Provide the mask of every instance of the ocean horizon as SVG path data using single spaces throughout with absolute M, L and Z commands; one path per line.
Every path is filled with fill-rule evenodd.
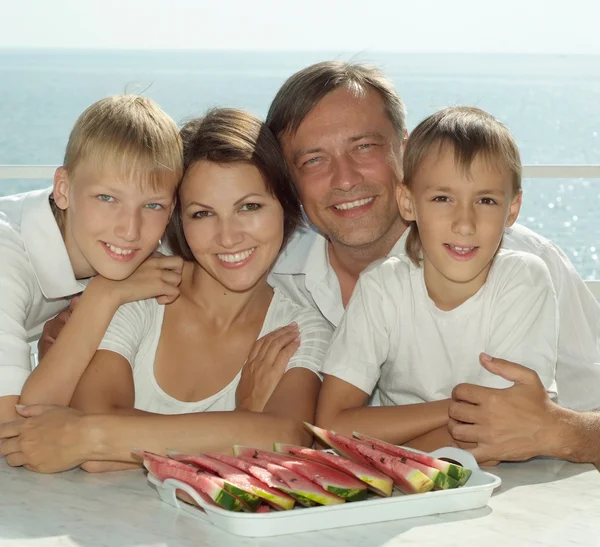
M 145 94 L 155 100 L 179 123 L 201 114 L 212 106 L 230 106 L 246 109 L 263 118 L 278 88 L 294 72 L 314 62 L 331 59 L 352 60 L 374 64 L 382 68 L 395 84 L 406 105 L 409 131 L 426 116 L 445 106 L 463 104 L 484 108 L 506 124 L 516 137 L 524 164 L 600 164 L 600 56 L 583 55 L 452 54 L 361 52 L 350 53 L 310 52 L 152 50 L 32 50 L 0 49 L 0 164 L 27 165 L 57 165 L 61 163 L 69 132 L 76 118 L 87 106 L 105 96 L 125 92 Z M 524 180 L 524 202 L 519 222 L 555 241 L 565 252 L 585 279 L 600 279 L 600 216 L 596 211 L 600 203 L 600 180 L 548 180 Z M 0 180 L 0 196 L 49 185 L 49 181 Z

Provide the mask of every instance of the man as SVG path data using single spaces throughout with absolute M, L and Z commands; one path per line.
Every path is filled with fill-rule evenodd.
M 378 70 L 354 64 L 326 62 L 311 66 L 295 74 L 286 81 L 274 99 L 267 117 L 267 123 L 279 140 L 306 214 L 315 230 L 304 230 L 294 237 L 273 270 L 269 280 L 272 284 L 317 307 L 334 326 L 338 324 L 362 270 L 372 262 L 391 254 L 404 253 L 405 225 L 399 215 L 394 196 L 401 164 L 402 144 L 406 134 L 404 106 L 389 80 Z M 532 252 L 544 259 L 551 273 L 558 297 L 561 317 L 557 379 L 560 407 L 549 400 L 537 376 L 525 367 L 495 359 L 481 363 L 491 371 L 515 382 L 514 386 L 505 390 L 495 390 L 465 384 L 456 387 L 449 409 L 450 419 L 447 427 L 456 442 L 478 443 L 473 450 L 480 461 L 530 458 L 537 455 L 550 455 L 578 461 L 600 461 L 600 413 L 572 411 L 562 407 L 583 411 L 600 408 L 600 308 L 564 254 L 551 242 L 520 225 L 506 231 L 503 248 Z

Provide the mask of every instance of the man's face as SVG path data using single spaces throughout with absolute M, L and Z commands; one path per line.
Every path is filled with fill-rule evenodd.
M 325 96 L 305 118 L 294 135 L 284 134 L 281 139 L 283 151 L 305 211 L 312 224 L 331 240 L 350 247 L 368 246 L 385 236 L 400 219 L 395 199 L 396 171 L 393 164 L 400 161 L 401 147 L 400 136 L 386 115 L 382 98 L 376 90 L 369 90 L 363 97 L 357 97 L 346 89 L 338 89 Z

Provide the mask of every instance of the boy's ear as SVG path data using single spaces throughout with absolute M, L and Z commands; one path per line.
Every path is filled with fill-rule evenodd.
M 522 191 L 519 191 L 512 201 L 509 208 L 509 213 L 505 225 L 507 228 L 513 225 L 517 219 L 519 214 L 522 202 Z
M 67 170 L 61 166 L 55 171 L 53 187 L 53 193 L 52 193 L 54 201 L 61 210 L 66 210 L 69 205 L 69 180 Z
M 396 187 L 396 197 L 399 210 L 401 217 L 406 221 L 415 221 L 416 219 L 414 208 L 413 199 L 409 189 L 405 184 L 399 183 Z

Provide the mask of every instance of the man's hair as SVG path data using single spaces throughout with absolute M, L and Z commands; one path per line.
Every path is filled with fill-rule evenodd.
M 457 106 L 443 109 L 428 117 L 419 124 L 409 136 L 403 155 L 403 183 L 410 189 L 416 174 L 426 158 L 432 153 L 439 153 L 448 146 L 453 149 L 455 164 L 469 176 L 474 158 L 483 156 L 491 164 L 508 170 L 511 174 L 513 195 L 517 195 L 521 190 L 522 165 L 518 148 L 514 139 L 507 127 L 485 111 L 474 107 Z M 407 239 L 406 248 L 408 257 L 416 264 L 420 264 L 422 247 L 417 225 L 412 221 Z
M 68 139 L 63 165 L 71 177 L 82 162 L 90 163 L 99 169 L 108 168 L 116 174 L 120 180 L 134 181 L 144 186 L 149 185 L 155 189 L 172 184 L 174 191 L 182 175 L 182 145 L 177 126 L 173 120 L 151 99 L 134 95 L 118 95 L 104 98 L 88 107 L 77 119 Z M 54 215 L 61 227 L 63 222 L 63 213 L 56 205 L 51 197 L 50 202 Z
M 209 111 L 204 117 L 191 120 L 183 126 L 180 133 L 183 141 L 184 176 L 197 161 L 207 161 L 219 164 L 230 164 L 243 163 L 255 166 L 262 175 L 266 188 L 282 205 L 284 216 L 284 227 L 283 248 L 296 228 L 303 224 L 302 212 L 299 200 L 277 141 L 266 125 L 254 116 L 241 110 L 226 108 L 217 108 Z M 179 199 L 167 229 L 168 242 L 174 254 L 190 261 L 194 260 L 193 254 L 185 238 L 181 215 L 181 207 Z
M 397 131 L 401 141 L 404 137 L 406 126 L 406 119 L 404 103 L 389 80 L 378 68 L 361 64 L 336 61 L 328 61 L 312 65 L 294 74 L 283 84 L 272 102 L 265 122 L 279 140 L 284 134 L 294 134 L 310 111 L 328 94 L 343 87 L 358 97 L 364 96 L 371 88 L 382 97 L 386 115 Z

